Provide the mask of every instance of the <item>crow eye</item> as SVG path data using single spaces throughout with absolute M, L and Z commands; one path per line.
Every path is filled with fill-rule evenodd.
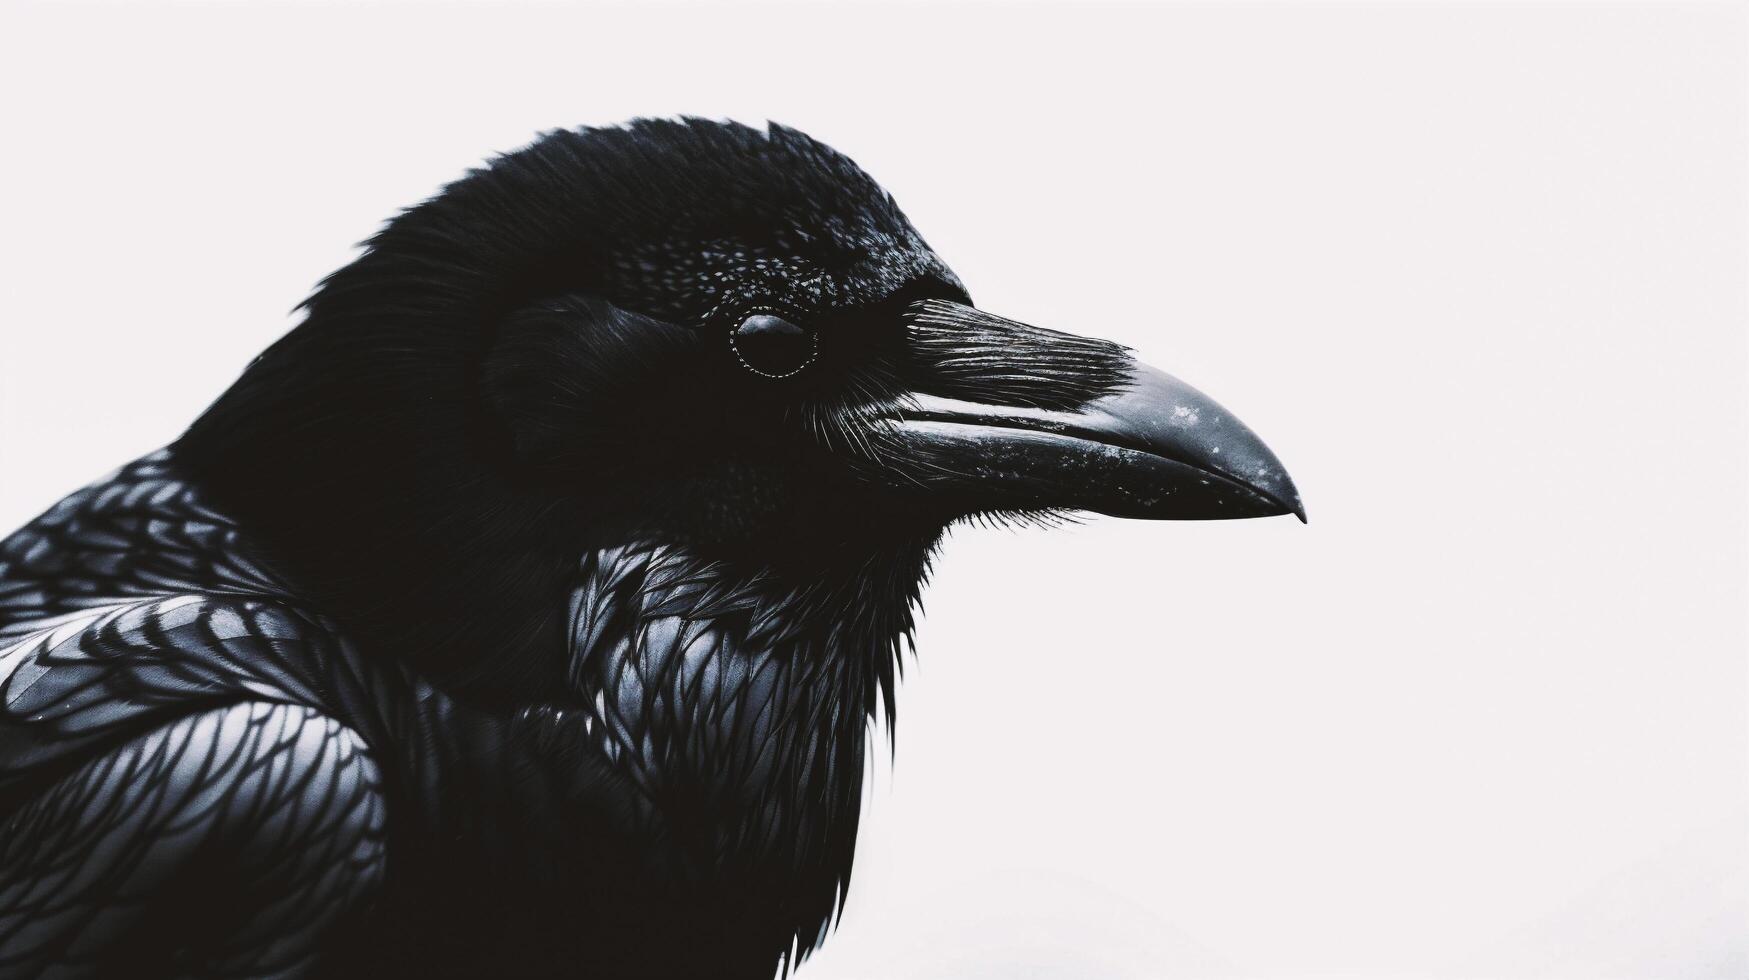
M 747 369 L 765 377 L 780 378 L 795 375 L 812 363 L 818 352 L 817 335 L 811 330 L 770 312 L 757 311 L 747 315 L 731 333 L 731 346 L 737 358 Z

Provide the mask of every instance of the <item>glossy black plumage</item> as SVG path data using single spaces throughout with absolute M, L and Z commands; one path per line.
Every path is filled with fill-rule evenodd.
M 1252 516 L 1300 511 L 1291 482 L 1254 436 L 1189 387 L 1143 372 L 1120 347 L 983 315 L 882 190 L 844 157 L 794 131 L 686 121 L 548 134 L 397 218 L 308 301 L 306 322 L 261 356 L 177 443 L 72 496 L 0 545 L 0 950 L 0 975 L 31 975 L 53 963 L 67 975 L 381 975 L 768 976 L 821 941 L 849 883 L 870 717 L 892 701 L 896 660 L 937 539 L 955 519 L 1083 507 L 1148 517 Z M 1124 411 L 1167 412 L 1131 426 Z

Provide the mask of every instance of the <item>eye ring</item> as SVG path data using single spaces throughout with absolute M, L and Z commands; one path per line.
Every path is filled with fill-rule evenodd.
M 738 362 L 750 372 L 765 378 L 778 379 L 793 377 L 803 372 L 817 360 L 819 355 L 819 334 L 791 311 L 771 306 L 757 305 L 743 308 L 731 319 L 728 333 L 729 349 Z M 794 345 L 803 338 L 807 341 L 807 350 L 801 354 Z

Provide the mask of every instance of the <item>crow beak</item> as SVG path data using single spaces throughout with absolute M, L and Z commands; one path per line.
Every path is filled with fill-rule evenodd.
M 968 505 L 991 509 L 1082 509 L 1120 517 L 1187 520 L 1246 518 L 1292 514 L 1306 521 L 1299 493 L 1279 460 L 1251 430 L 1211 398 L 1162 371 L 1131 360 L 1126 384 L 1071 411 L 985 404 L 917 393 L 893 417 L 885 439 L 885 461 L 917 485 L 964 496 Z

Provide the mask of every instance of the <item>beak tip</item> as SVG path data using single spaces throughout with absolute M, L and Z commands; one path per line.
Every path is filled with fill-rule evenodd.
M 1302 525 L 1309 523 L 1303 501 L 1296 487 L 1294 487 L 1290 479 L 1287 486 L 1288 494 L 1286 499 L 1289 503 L 1289 513 L 1296 517 Z
M 1294 517 L 1302 524 L 1309 523 L 1304 506 L 1297 494 L 1289 496 L 1266 495 L 1260 494 L 1265 497 L 1274 508 L 1268 513 L 1272 516 L 1279 515 L 1290 515 Z
M 1275 508 L 1270 515 L 1290 515 L 1298 519 L 1301 524 L 1309 523 L 1303 502 L 1297 490 L 1290 481 L 1286 481 L 1286 485 L 1264 486 L 1250 484 L 1249 488 Z

